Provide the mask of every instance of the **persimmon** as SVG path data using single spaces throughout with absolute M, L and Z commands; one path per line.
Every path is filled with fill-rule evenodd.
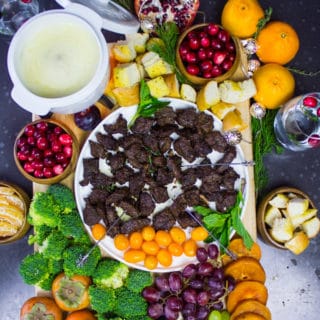
M 56 276 L 52 284 L 52 291 L 53 297 L 55 301 L 59 308 L 65 311 L 75 311 L 87 308 L 90 303 L 88 291 L 89 286 L 91 283 L 91 278 L 87 276 L 77 275 L 71 277 L 67 277 L 63 272 Z
M 238 305 L 233 312 L 230 317 L 230 320 L 235 320 L 238 316 L 248 312 L 252 312 L 256 314 L 258 314 L 262 316 L 267 320 L 271 320 L 272 316 L 270 310 L 265 305 L 260 302 L 256 300 L 250 299 L 246 300 L 245 300 L 238 304 Z
M 63 313 L 54 300 L 54 299 L 47 297 L 32 297 L 24 302 L 23 306 L 21 307 L 20 314 L 20 320 L 29 319 L 29 318 L 36 319 L 40 318 L 44 314 L 48 316 L 49 318 L 51 315 L 52 320 L 62 320 L 63 318 Z
M 233 319 L 236 320 L 267 320 L 264 317 L 258 314 L 251 312 L 248 312 L 244 313 L 240 315 Z
M 93 313 L 88 310 L 79 310 L 68 314 L 65 320 L 97 320 L 97 319 L 93 314 Z
M 235 238 L 233 239 L 232 239 L 228 247 L 229 250 L 236 254 L 237 257 L 247 256 L 250 257 L 260 260 L 261 258 L 261 249 L 259 245 L 255 242 L 253 244 L 251 248 L 251 249 L 246 248 L 242 239 L 243 238 Z M 226 254 L 222 257 L 223 262 L 224 266 L 233 260 Z
M 245 301 L 243 300 L 253 299 L 258 301 L 265 305 L 266 305 L 268 294 L 267 288 L 261 282 L 255 281 L 242 281 L 237 283 L 234 290 L 229 293 L 226 306 L 229 313 L 232 313 L 240 302 Z
M 266 279 L 266 275 L 264 270 L 259 261 L 251 257 L 241 257 L 236 260 L 228 264 L 224 269 L 224 274 L 227 276 L 232 276 L 235 280 L 237 282 L 245 280 L 251 280 L 258 281 L 264 283 Z

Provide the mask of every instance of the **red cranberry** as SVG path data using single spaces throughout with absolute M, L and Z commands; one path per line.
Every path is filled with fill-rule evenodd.
M 43 159 L 43 163 L 45 167 L 53 167 L 55 164 L 55 162 L 52 157 L 47 157 Z
M 190 63 L 195 63 L 197 60 L 196 53 L 192 52 L 188 52 L 186 56 L 187 61 Z
M 189 47 L 194 50 L 197 50 L 200 46 L 200 42 L 198 38 L 194 37 L 194 38 L 189 39 Z
M 73 140 L 71 136 L 69 134 L 65 133 L 64 133 L 59 136 L 59 140 L 62 145 L 66 145 L 68 146 L 72 145 Z
M 32 146 L 35 146 L 36 144 L 36 138 L 35 140 L 34 136 L 29 136 L 27 139 L 28 144 Z
M 225 30 L 220 30 L 217 36 L 218 36 L 218 39 L 225 43 L 229 41 L 230 37 L 229 33 Z
M 188 68 L 186 68 L 188 73 L 192 75 L 196 75 L 199 74 L 200 70 L 198 66 L 194 64 L 191 64 L 186 67 Z
M 200 66 L 202 71 L 205 72 L 211 72 L 211 70 L 213 66 L 213 65 L 212 61 L 208 60 L 206 60 L 202 62 Z
M 38 139 L 42 137 L 46 137 L 45 136 L 44 132 L 39 131 L 35 131 L 33 137 L 36 139 Z
M 309 96 L 307 98 L 306 96 L 303 100 L 303 105 L 309 107 L 313 108 L 317 106 L 317 99 L 315 97 Z
M 209 25 L 207 27 L 207 31 L 209 35 L 214 36 L 218 34 L 219 30 L 220 29 L 218 25 L 213 23 L 209 23 Z
M 42 151 L 36 148 L 33 148 L 31 152 L 31 157 L 34 159 L 42 159 L 43 155 L 43 153 L 41 152 Z
M 58 136 L 59 135 L 64 132 L 62 128 L 58 126 L 55 126 L 53 130 L 54 134 Z
M 71 158 L 72 156 L 72 146 L 66 146 L 63 148 L 63 152 L 67 158 Z
M 231 41 L 227 42 L 225 45 L 225 49 L 229 52 L 234 52 L 235 50 L 235 46 L 233 42 Z
M 228 59 L 224 60 L 222 64 L 222 68 L 226 71 L 230 70 L 233 64 L 233 61 L 229 60 L 231 59 Z
M 49 157 L 53 155 L 53 151 L 50 149 L 46 149 L 46 151 L 45 149 L 43 153 L 44 157 Z
M 317 116 L 320 117 L 320 108 L 318 108 L 317 111 Z
M 219 39 L 215 38 L 211 40 L 211 47 L 214 49 L 218 50 L 222 49 L 223 46 L 221 41 Z
M 216 65 L 218 65 L 222 64 L 222 63 L 225 59 L 227 55 L 227 53 L 223 51 L 219 51 L 215 52 L 215 53 L 213 57 L 213 60 Z
M 53 176 L 53 172 L 51 168 L 45 167 L 43 169 L 43 173 L 44 177 L 49 178 L 51 178 Z
M 40 137 L 37 141 L 37 146 L 40 150 L 44 150 L 48 148 L 48 140 L 44 137 Z
M 210 40 L 208 36 L 204 36 L 206 37 L 202 37 L 200 41 L 202 47 L 206 48 L 210 46 Z
M 188 40 L 189 39 L 197 37 L 197 32 L 193 30 L 194 31 L 190 31 L 187 35 Z
M 54 166 L 52 170 L 53 170 L 54 175 L 60 175 L 64 170 L 64 169 L 61 164 L 58 164 Z
M 41 169 L 36 169 L 34 172 L 34 176 L 37 178 L 43 178 L 44 177 L 43 172 L 43 170 Z
M 60 152 L 62 149 L 61 143 L 57 140 L 53 140 L 55 141 L 52 141 L 51 146 L 52 151 L 55 153 Z
M 33 173 L 34 171 L 34 169 L 30 162 L 26 162 L 23 166 L 24 170 L 28 173 Z
M 28 140 L 29 136 L 28 138 L 23 136 L 19 138 L 18 137 L 17 143 L 17 147 L 20 148 L 23 146 L 28 144 Z
M 208 79 L 212 77 L 212 75 L 211 70 L 206 70 L 208 71 L 204 71 L 202 75 L 204 78 Z
M 44 166 L 43 162 L 42 162 L 38 160 L 35 160 L 31 162 L 31 166 L 36 170 L 42 170 L 43 166 Z
M 44 132 L 45 131 L 48 129 L 48 123 L 44 121 L 41 121 L 39 122 L 35 125 L 37 130 L 40 131 Z
M 214 65 L 211 71 L 212 77 L 217 77 L 221 75 L 222 74 L 222 70 L 221 69 L 218 65 Z
M 65 163 L 67 162 L 67 158 L 64 153 L 63 153 L 59 152 L 61 153 L 57 153 L 55 156 L 56 161 L 59 163 Z
M 206 48 L 206 54 L 208 59 L 211 59 L 213 56 L 215 52 L 216 51 L 212 48 Z
M 21 145 L 20 151 L 26 156 L 30 155 L 32 149 L 31 148 L 29 145 L 23 145 L 22 147 Z
M 197 53 L 197 56 L 199 60 L 205 60 L 207 57 L 206 50 L 204 48 L 200 48 Z
M 21 161 L 25 161 L 29 158 L 21 151 L 18 151 L 17 154 L 17 158 Z
M 235 58 L 235 54 L 232 53 L 228 55 L 228 59 L 233 62 L 234 62 Z
M 35 127 L 33 125 L 29 125 L 25 127 L 24 132 L 27 136 L 33 136 L 33 135 L 35 131 Z

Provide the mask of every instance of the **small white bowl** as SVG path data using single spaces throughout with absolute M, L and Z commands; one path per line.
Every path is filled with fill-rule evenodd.
M 65 9 L 49 10 L 35 16 L 26 22 L 15 34 L 10 44 L 7 61 L 9 74 L 13 83 L 13 88 L 11 94 L 13 99 L 22 108 L 34 114 L 45 115 L 49 112 L 65 114 L 75 113 L 84 110 L 98 100 L 103 93 L 109 77 L 109 54 L 107 44 L 102 32 L 102 20 L 100 16 L 90 9 L 82 5 L 76 4 L 71 4 Z M 60 32 L 69 28 L 80 31 L 74 35 L 83 36 L 83 40 L 79 38 L 83 44 L 92 44 L 96 47 L 98 52 L 91 50 L 85 60 L 88 64 L 93 58 L 97 61 L 89 70 L 86 76 L 85 71 L 76 78 L 80 83 L 64 93 L 58 91 L 53 85 L 59 86 L 59 80 L 54 84 L 50 80 L 55 78 L 48 76 L 46 81 L 41 68 L 34 73 L 44 76 L 31 77 L 32 85 L 26 79 L 26 73 L 21 65 L 22 58 L 27 54 L 27 50 L 31 50 L 35 39 L 39 40 L 39 47 L 42 53 L 38 60 L 32 62 L 35 66 L 42 61 L 42 66 L 46 66 L 46 53 L 42 45 L 48 48 L 48 54 L 54 62 L 54 66 L 60 66 L 60 73 L 65 72 L 66 76 L 70 74 L 76 74 L 77 68 L 76 57 L 78 53 L 83 55 L 84 46 L 77 48 L 73 50 L 74 61 L 69 51 L 68 60 L 63 60 L 63 54 L 68 55 L 68 51 L 63 51 L 63 41 L 61 46 L 52 47 L 53 41 L 45 41 L 50 38 L 55 39 L 60 43 L 66 32 Z M 58 68 L 52 67 L 50 71 L 53 75 Z M 61 82 L 69 83 L 59 74 Z M 73 64 L 73 73 L 67 69 Z M 60 30 L 58 34 L 51 35 L 56 30 Z M 84 65 L 79 59 L 79 67 Z M 42 87 L 41 93 L 35 90 Z M 67 62 L 62 68 L 62 62 Z M 47 91 L 44 95 L 43 87 Z M 45 37 L 50 33 L 50 37 Z M 37 51 L 36 47 L 32 49 Z

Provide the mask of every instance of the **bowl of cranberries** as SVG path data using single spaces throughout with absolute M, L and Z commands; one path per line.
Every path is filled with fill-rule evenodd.
M 239 66 L 240 60 L 240 43 L 238 39 L 232 36 L 224 29 L 220 25 L 213 23 L 206 23 L 204 24 L 197 24 L 186 30 L 179 36 L 176 52 L 176 59 L 177 65 L 182 74 L 192 83 L 198 85 L 203 85 L 211 80 L 221 82 L 231 77 L 235 73 Z
M 16 164 L 21 173 L 28 179 L 36 183 L 43 184 L 52 184 L 62 180 L 68 176 L 72 171 L 76 161 L 79 150 L 79 146 L 77 140 L 69 128 L 62 124 L 54 120 L 48 119 L 39 119 L 28 124 L 20 131 L 15 141 L 14 148 L 14 156 Z

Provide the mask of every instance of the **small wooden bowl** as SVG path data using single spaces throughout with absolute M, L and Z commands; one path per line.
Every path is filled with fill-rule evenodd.
M 182 60 L 179 51 L 180 46 L 185 38 L 191 31 L 204 28 L 209 24 L 207 23 L 202 24 L 197 24 L 185 30 L 180 36 L 178 40 L 176 51 L 176 61 L 178 68 L 185 77 L 192 83 L 199 86 L 204 85 L 208 82 L 212 80 L 219 82 L 221 82 L 230 78 L 235 74 L 240 64 L 241 58 L 241 44 L 239 39 L 235 37 L 230 36 L 234 43 L 235 47 L 235 52 L 236 54 L 235 59 L 231 68 L 223 74 L 217 77 L 211 78 L 205 78 L 192 75 L 188 73 Z M 223 28 L 220 26 L 221 30 Z
M 0 187 L 6 187 L 12 189 L 15 195 L 19 197 L 22 201 L 24 206 L 24 210 L 23 215 L 24 215 L 22 225 L 14 235 L 6 237 L 0 237 L 0 244 L 5 244 L 13 242 L 20 239 L 26 234 L 30 227 L 30 225 L 27 220 L 27 213 L 29 209 L 30 201 L 30 199 L 26 192 L 19 187 L 14 184 L 2 181 L 0 181 Z
M 16 165 L 24 177 L 31 181 L 35 183 L 42 184 L 47 184 L 47 185 L 56 183 L 66 178 L 73 170 L 76 164 L 77 159 L 79 154 L 79 144 L 77 139 L 73 133 L 68 127 L 61 123 L 57 121 L 50 119 L 40 119 L 32 122 L 23 127 L 17 136 L 14 145 L 14 157 Z M 65 132 L 71 136 L 73 141 L 72 144 L 72 156 L 68 165 L 61 174 L 48 178 L 38 178 L 32 175 L 25 171 L 17 155 L 17 144 L 18 140 L 24 132 L 25 128 L 29 125 L 34 125 L 38 123 L 44 121 L 49 124 L 57 126 L 62 128 Z
M 261 202 L 258 207 L 257 216 L 257 225 L 258 231 L 263 241 L 267 244 L 275 247 L 279 249 L 288 250 L 284 245 L 284 244 L 279 242 L 272 238 L 270 234 L 270 228 L 265 222 L 265 214 L 270 200 L 280 193 L 287 194 L 293 193 L 300 197 L 308 200 L 310 204 L 310 207 L 315 208 L 315 205 L 307 194 L 300 190 L 292 187 L 280 187 L 273 190 L 266 195 Z

